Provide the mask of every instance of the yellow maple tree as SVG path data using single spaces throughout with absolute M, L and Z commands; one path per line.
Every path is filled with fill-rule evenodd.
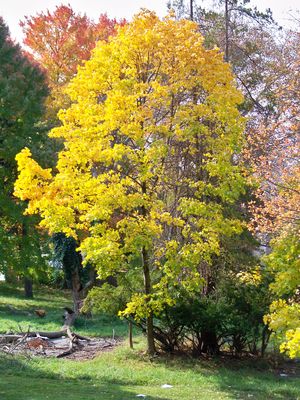
M 107 42 L 99 42 L 92 55 L 69 85 L 68 92 L 72 101 L 70 108 L 60 111 L 59 115 L 62 125 L 52 130 L 49 136 L 63 139 L 64 147 L 60 154 L 54 171 L 42 169 L 31 157 L 29 150 L 25 149 L 17 156 L 19 176 L 15 186 L 15 195 L 29 202 L 27 213 L 40 213 L 42 226 L 50 232 L 63 232 L 78 239 L 85 262 L 93 263 L 102 278 L 119 273 L 126 273 L 133 267 L 139 270 L 144 282 L 143 290 L 134 293 L 121 315 L 145 319 L 149 352 L 154 353 L 153 317 L 167 305 L 174 304 L 177 289 L 198 290 L 203 284 L 202 266 L 210 264 L 213 255 L 218 254 L 222 235 L 232 235 L 241 231 L 241 223 L 228 210 L 228 204 L 234 204 L 245 188 L 244 175 L 236 161 L 242 145 L 243 119 L 240 115 L 237 106 L 242 100 L 229 66 L 224 62 L 218 49 L 204 50 L 202 37 L 195 23 L 185 20 L 177 21 L 170 15 L 161 21 L 153 12 L 143 10 L 126 26 L 119 28 L 118 34 Z

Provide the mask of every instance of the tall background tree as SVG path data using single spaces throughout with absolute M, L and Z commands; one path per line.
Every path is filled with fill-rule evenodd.
M 98 22 L 94 22 L 85 15 L 78 14 L 70 6 L 60 5 L 52 12 L 48 11 L 39 13 L 35 16 L 25 17 L 24 21 L 20 22 L 25 37 L 24 42 L 28 50 L 41 67 L 45 69 L 47 75 L 50 92 L 50 96 L 47 100 L 49 116 L 56 122 L 56 115 L 59 109 L 68 106 L 69 102 L 68 96 L 64 93 L 64 89 L 70 80 L 77 72 L 78 66 L 83 65 L 84 61 L 89 59 L 92 50 L 98 40 L 108 40 L 109 36 L 116 34 L 118 25 L 123 25 L 127 22 L 124 20 L 118 21 L 115 19 L 109 19 L 106 14 L 100 14 Z
M 225 60 L 230 63 L 237 78 L 237 82 L 244 95 L 244 103 L 241 107 L 242 112 L 248 116 L 252 112 L 258 114 L 268 113 L 272 99 L 272 87 L 278 77 L 280 61 L 280 46 L 276 43 L 275 39 L 278 34 L 278 26 L 274 23 L 270 9 L 261 12 L 255 7 L 251 7 L 251 1 L 231 0 L 222 0 L 213 6 L 205 8 L 198 1 L 193 1 L 193 17 L 205 39 L 204 45 L 208 48 L 218 47 L 223 52 Z M 178 18 L 190 18 L 190 5 L 188 1 L 181 0 L 169 1 L 169 7 L 174 9 Z
M 38 233 L 35 231 L 33 219 L 23 215 L 24 209 L 24 204 L 13 197 L 13 187 L 17 174 L 15 155 L 25 146 L 31 148 L 36 157 L 41 160 L 41 155 L 45 147 L 46 137 L 39 123 L 44 111 L 44 101 L 48 93 L 44 74 L 38 66 L 22 52 L 21 48 L 10 39 L 9 32 L 2 18 L 0 18 L 0 95 L 1 102 L 0 113 L 0 218 L 1 222 L 0 235 L 1 258 L 0 265 L 2 271 L 6 272 L 13 267 L 18 274 L 24 277 L 25 283 L 26 296 L 32 296 L 31 279 L 34 274 L 35 267 L 43 265 Z
M 271 11 L 260 12 L 247 1 L 226 0 L 220 2 L 212 8 L 204 8 L 199 2 L 193 1 L 193 17 L 205 39 L 205 45 L 208 49 L 216 46 L 223 52 L 225 61 L 229 61 L 237 79 L 238 87 L 244 92 L 244 102 L 240 106 L 240 111 L 248 118 L 245 133 L 247 145 L 243 154 L 243 158 L 261 184 L 249 182 L 249 189 L 246 195 L 237 202 L 236 207 L 242 213 L 243 219 L 249 222 L 255 207 L 256 223 L 259 215 L 262 223 L 263 215 L 262 210 L 269 211 L 265 213 L 264 223 L 266 228 L 271 223 L 270 204 L 274 203 L 273 212 L 280 218 L 278 211 L 278 187 L 273 178 L 273 184 L 267 183 L 268 175 L 284 174 L 283 166 L 290 163 L 291 157 L 287 155 L 292 152 L 295 158 L 295 147 L 292 143 L 295 139 L 295 135 L 290 136 L 288 140 L 283 140 L 283 136 L 278 132 L 284 127 L 283 121 L 289 113 L 296 115 L 287 103 L 280 104 L 288 92 L 281 99 L 279 94 L 282 90 L 282 84 L 286 82 L 290 70 L 293 74 L 297 69 L 294 65 L 291 70 L 291 59 L 295 53 L 295 47 L 291 42 L 273 21 Z M 259 243 L 268 244 L 271 236 L 262 236 L 256 231 L 251 239 L 250 232 L 243 236 L 239 257 L 233 257 L 232 246 L 227 243 L 222 250 L 226 253 L 232 261 L 224 263 L 227 271 L 225 281 L 240 268 L 240 273 L 245 273 L 249 268 L 251 264 L 258 264 L 260 260 L 249 257 L 245 264 L 245 253 L 254 255 Z M 174 1 L 169 5 L 174 7 L 178 18 L 189 17 L 191 8 L 188 1 Z M 224 291 L 224 283 L 219 273 L 215 282 L 215 289 Z M 268 311 L 267 303 L 261 302 L 264 306 L 259 312 L 259 324 L 262 331 L 263 315 L 262 310 Z M 261 202 L 256 201 L 254 209 L 246 211 L 246 207 L 257 195 Z M 215 260 L 215 269 L 220 271 L 219 264 L 220 260 Z M 281 201 L 283 206 L 285 193 L 281 188 Z M 231 262 L 235 259 L 237 264 L 234 268 Z M 260 185 L 260 190 L 256 193 L 256 185 Z M 226 292 L 224 297 L 230 297 L 230 293 Z M 271 292 L 269 296 L 269 302 L 273 296 Z M 293 197 L 297 197 L 295 190 Z M 268 199 L 267 204 L 262 202 Z M 285 146 L 285 151 L 280 150 Z M 218 321 L 222 320 L 219 315 Z
M 272 117 L 266 119 L 252 132 L 250 145 L 247 153 L 250 158 L 254 174 L 258 181 L 257 200 L 252 204 L 253 220 L 253 227 L 266 243 L 270 242 L 271 252 L 264 260 L 273 277 L 273 281 L 270 288 L 277 298 L 272 304 L 270 309 L 271 313 L 265 318 L 281 343 L 281 350 L 294 358 L 300 355 L 300 301 L 299 297 L 300 275 L 300 249 L 299 245 L 300 223 L 300 150 L 299 123 L 300 101 L 299 95 L 300 85 L 300 70 L 299 33 L 290 32 L 286 42 L 286 51 L 282 53 L 284 72 L 276 91 L 274 91 L 275 107 Z
M 263 13 L 252 7 L 249 1 L 232 1 L 226 0 L 222 2 L 223 10 L 206 10 L 194 4 L 194 19 L 199 22 L 199 29 L 205 34 L 207 46 L 218 45 L 224 52 L 224 58 L 232 64 L 239 86 L 245 95 L 245 101 L 240 110 L 248 117 L 246 136 L 248 146 L 242 157 L 251 168 L 257 190 L 253 186 L 252 195 L 248 199 L 253 217 L 252 225 L 257 239 L 266 246 L 271 246 L 271 255 L 262 258 L 274 280 L 270 286 L 271 294 L 280 298 L 271 305 L 271 313 L 264 319 L 275 332 L 282 344 L 280 348 L 294 358 L 300 351 L 299 341 L 299 248 L 298 244 L 299 226 L 299 125 L 298 117 L 299 113 L 299 33 L 291 32 L 281 32 L 273 22 L 270 9 Z M 176 2 L 179 16 L 188 12 L 187 2 Z M 256 197 L 254 202 L 249 201 Z

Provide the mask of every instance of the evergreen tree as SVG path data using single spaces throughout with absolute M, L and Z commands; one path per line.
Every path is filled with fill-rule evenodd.
M 16 178 L 17 172 L 15 156 L 25 145 L 31 148 L 33 152 L 39 159 L 45 142 L 45 135 L 39 121 L 43 113 L 43 102 L 47 93 L 44 75 L 40 69 L 22 52 L 21 48 L 10 39 L 9 31 L 2 18 L 0 18 L 0 223 L 0 248 L 1 252 L 0 269 L 4 272 L 13 267 L 17 273 L 21 274 L 25 279 L 28 297 L 33 295 L 29 279 L 32 275 L 32 267 L 41 262 L 38 235 L 34 228 L 34 223 L 32 219 L 23 215 L 24 207 L 22 203 L 13 198 L 13 184 Z

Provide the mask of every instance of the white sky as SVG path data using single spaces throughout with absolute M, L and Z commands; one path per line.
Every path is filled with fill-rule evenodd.
M 74 0 L 0 0 L 0 14 L 4 19 L 10 30 L 12 37 L 21 43 L 22 39 L 22 33 L 21 29 L 18 25 L 20 20 L 24 18 L 25 15 L 29 16 L 48 9 L 53 12 L 56 5 L 65 4 L 69 3 L 76 12 L 86 13 L 91 18 L 96 20 L 101 13 L 107 12 L 109 17 L 123 18 L 124 17 L 129 20 L 140 8 L 144 7 L 156 11 L 159 16 L 166 15 L 166 6 L 167 0 Z M 289 15 L 290 11 L 293 10 L 291 14 L 295 14 L 295 10 L 300 8 L 300 0 L 252 0 L 250 4 L 257 5 L 261 11 L 269 7 L 273 12 L 274 16 L 282 26 L 289 25 L 291 17 Z M 197 0 L 197 4 L 202 5 L 209 2 L 208 0 Z

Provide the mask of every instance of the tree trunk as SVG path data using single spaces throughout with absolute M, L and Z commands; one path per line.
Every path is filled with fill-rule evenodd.
M 209 354 L 214 355 L 219 353 L 219 347 L 217 337 L 215 332 L 211 331 L 202 331 L 201 333 L 202 347 L 202 352 L 206 354 Z
M 193 5 L 193 0 L 190 0 L 190 18 L 192 22 L 194 20 Z
M 33 291 L 32 280 L 30 278 L 26 277 L 24 279 L 24 289 L 25 297 L 28 298 L 33 298 Z
M 74 324 L 77 314 L 72 310 L 67 307 L 65 307 L 65 312 L 63 317 L 64 321 L 64 325 L 63 327 L 64 329 L 69 328 Z
M 156 353 L 154 337 L 153 316 L 153 312 L 149 309 L 148 314 L 146 320 L 146 326 L 147 344 L 148 355 L 153 355 Z M 143 263 L 144 283 L 145 293 L 147 297 L 148 295 L 147 301 L 151 300 L 150 299 L 149 297 L 151 293 L 151 282 L 149 262 L 149 256 L 147 251 L 144 247 L 142 253 L 143 259 Z
M 133 328 L 132 321 L 129 321 L 128 324 L 129 324 L 128 327 L 128 333 L 129 345 L 132 350 L 133 348 Z
M 152 286 L 150 273 L 150 269 L 149 254 L 146 248 L 144 246 L 142 249 L 142 260 L 144 280 L 144 287 L 146 298 L 147 303 L 149 302 L 152 290 Z M 149 355 L 153 355 L 156 353 L 154 337 L 153 314 L 152 309 L 147 309 L 146 325 L 147 345 L 147 350 Z M 149 212 L 143 205 L 141 208 L 141 214 L 146 218 Z M 142 193 L 145 194 L 147 193 L 146 183 L 144 181 L 142 184 Z
M 80 311 L 81 305 L 81 298 L 80 293 L 81 287 L 81 283 L 78 269 L 76 267 L 74 271 L 72 271 L 71 280 L 72 289 L 73 305 L 73 310 L 76 315 L 78 315 Z
M 262 335 L 261 352 L 261 357 L 263 358 L 268 345 L 271 333 L 266 325 L 263 329 Z
M 230 0 L 225 0 L 225 61 L 228 62 L 229 62 L 229 16 L 228 1 Z
M 147 333 L 147 340 L 148 354 L 150 355 L 154 355 L 156 352 L 154 337 L 153 317 L 153 312 L 150 312 L 148 316 L 146 321 Z
M 33 298 L 33 294 L 32 279 L 29 277 L 25 275 L 27 272 L 28 265 L 25 265 L 24 287 L 24 292 L 25 298 L 29 298 L 29 299 Z M 21 234 L 23 238 L 26 237 L 27 233 L 27 229 L 25 223 L 22 223 L 21 228 Z M 20 248 L 20 252 L 21 250 L 21 249 L 22 245 Z

